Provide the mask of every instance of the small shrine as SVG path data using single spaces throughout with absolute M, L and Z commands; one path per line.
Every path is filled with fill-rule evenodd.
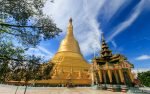
M 98 84 L 96 85 L 105 84 L 113 84 L 111 85 L 115 84 L 131 86 L 133 85 L 133 74 L 132 76 L 131 70 L 134 66 L 129 61 L 128 62 L 126 57 L 120 54 L 112 54 L 112 52 L 109 48 L 105 40 L 103 35 L 102 34 L 101 47 L 100 56 L 96 57 L 93 58 L 92 62 L 93 66 L 92 64 L 93 74 L 93 84 Z

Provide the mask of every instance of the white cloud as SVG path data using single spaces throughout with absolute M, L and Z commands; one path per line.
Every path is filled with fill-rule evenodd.
M 99 13 L 103 13 L 106 15 L 105 19 L 110 19 L 124 3 L 126 1 L 122 0 L 113 0 L 109 1 L 103 0 L 55 0 L 53 4 L 49 1 L 48 0 L 43 9 L 44 13 L 50 16 L 60 28 L 64 31 L 66 31 L 67 26 L 69 18 L 72 17 L 73 19 L 74 30 L 74 34 L 80 45 L 81 52 L 82 52 L 84 56 L 85 56 L 95 53 L 93 52 L 98 52 L 100 49 L 100 41 L 101 35 L 100 22 L 97 21 L 97 15 L 98 17 Z M 104 10 L 101 8 L 105 7 L 109 10 Z M 63 36 L 64 36 L 65 32 L 64 32 L 60 35 Z M 106 6 L 107 4 L 109 3 L 109 6 Z
M 68 22 L 68 21 L 71 16 L 73 19 L 74 30 L 74 34 L 79 43 L 81 51 L 84 55 L 88 55 L 92 53 L 93 53 L 93 49 L 97 50 L 100 49 L 99 41 L 100 35 L 101 30 L 99 28 L 99 24 L 96 19 L 97 15 L 98 15 L 99 11 L 105 0 L 100 0 L 102 1 L 96 0 L 91 1 L 89 0 L 55 0 L 55 3 L 53 4 L 49 2 L 47 2 L 43 10 L 45 14 L 50 15 L 54 20 L 58 26 L 59 27 L 64 31 L 66 31 L 66 29 Z M 64 33 L 61 35 L 64 36 Z
M 132 72 L 136 73 L 148 71 L 150 70 L 150 68 L 136 68 L 132 70 Z
M 113 39 L 111 42 L 115 49 L 116 47 L 117 49 L 117 45 L 115 41 Z
M 150 71 L 150 68 L 134 68 L 133 70 L 132 68 L 132 73 L 134 73 L 134 78 L 137 78 L 138 75 L 137 74 L 141 72 L 143 72 Z
M 52 53 L 43 47 L 41 46 L 37 46 L 38 49 L 43 52 L 49 55 L 52 55 Z
M 43 47 L 41 46 L 37 46 L 37 48 L 29 48 L 29 50 L 25 52 L 27 53 L 25 54 L 32 55 L 39 56 L 43 58 L 45 60 L 49 60 L 51 57 L 52 59 L 53 53 L 49 51 Z
M 131 2 L 127 0 L 110 0 L 108 1 L 106 0 L 101 11 L 104 11 L 102 12 L 103 18 L 104 21 L 105 19 L 105 22 L 109 22 L 110 19 L 114 17 L 113 16 L 117 13 L 119 9 L 123 7 L 125 5 L 129 5 L 127 4 Z
M 108 41 L 112 40 L 112 39 L 120 33 L 134 22 L 137 18 L 141 12 L 143 8 L 145 1 L 143 0 L 141 0 L 140 3 L 137 4 L 133 12 L 130 17 L 119 25 L 115 28 L 113 33 L 109 36 Z
M 150 55 L 142 55 L 138 57 L 137 56 L 136 60 L 149 60 L 150 59 Z

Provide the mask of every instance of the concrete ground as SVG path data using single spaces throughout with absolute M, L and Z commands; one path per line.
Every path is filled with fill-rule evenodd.
M 93 89 L 90 87 L 78 87 L 74 88 L 58 87 L 28 87 L 27 90 L 26 94 L 127 94 L 125 93 L 117 92 L 113 92 L 105 90 L 97 90 Z M 4 85 L 0 84 L 0 94 L 15 94 L 17 87 L 18 86 Z M 19 86 L 16 94 L 23 94 L 24 92 L 25 87 L 23 86 Z

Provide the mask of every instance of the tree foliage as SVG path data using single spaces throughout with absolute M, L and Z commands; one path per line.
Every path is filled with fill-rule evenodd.
M 4 43 L 4 42 L 0 44 L 4 46 L 1 46 L 0 49 L 0 78 L 1 78 L 0 81 L 5 81 L 14 80 L 19 81 L 23 80 L 26 81 L 30 80 L 35 79 L 35 76 L 37 76 L 40 65 L 40 64 L 42 61 L 40 57 L 35 57 L 33 54 L 32 56 L 26 55 L 24 54 L 24 50 L 21 48 L 17 47 L 17 48 L 11 43 Z
M 0 1 L 0 34 L 8 34 L 15 37 L 16 39 L 24 45 L 33 46 L 37 45 L 42 39 L 49 39 L 53 38 L 61 32 L 61 31 L 56 25 L 50 17 L 44 15 L 42 11 L 44 4 L 47 0 L 4 0 Z
M 148 72 L 144 72 L 138 73 L 138 78 L 143 85 L 149 87 L 150 87 L 150 71 L 146 71 Z
M 13 44 L 9 42 L 9 43 L 4 42 L 0 42 L 0 46 L 1 44 L 0 49 L 0 75 L 1 81 L 5 81 L 7 77 L 6 78 L 8 71 L 10 71 L 9 65 L 10 63 L 15 64 L 11 67 L 13 70 L 14 67 L 20 65 L 18 63 L 22 62 L 23 60 L 23 55 L 22 55 L 24 51 L 20 48 L 19 47 L 15 48 L 14 48 Z
M 0 0 L 0 81 L 16 80 L 18 81 L 22 80 L 26 81 L 34 79 L 39 77 L 39 73 L 38 72 L 40 68 L 40 63 L 43 62 L 41 58 L 33 55 L 31 56 L 25 54 L 25 51 L 29 48 L 34 46 L 35 47 L 39 44 L 41 40 L 47 40 L 53 38 L 58 35 L 61 31 L 56 25 L 50 17 L 45 15 L 42 11 L 42 9 L 44 5 L 47 0 Z

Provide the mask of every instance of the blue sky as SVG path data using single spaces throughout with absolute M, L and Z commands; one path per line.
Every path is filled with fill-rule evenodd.
M 59 36 L 54 39 L 53 39 L 46 41 L 42 41 L 39 46 L 36 47 L 38 48 L 32 48 L 27 52 L 34 54 L 42 56 L 44 56 L 47 60 L 53 57 L 53 56 L 57 51 L 58 48 L 61 41 L 64 37 L 66 33 L 67 26 L 69 18 L 72 17 L 73 19 L 74 30 L 74 34 L 79 43 L 81 51 L 87 61 L 90 61 L 92 58 L 95 50 L 96 55 L 98 55 L 101 47 L 100 46 L 101 33 L 103 32 L 106 40 L 110 48 L 113 52 L 114 53 L 118 53 L 122 54 L 126 56 L 130 62 L 134 64 L 135 68 L 141 68 L 150 69 L 150 0 L 55 0 L 53 4 L 49 1 L 48 1 L 43 9 L 44 13 L 53 19 L 57 26 L 63 30 L 63 31 Z

